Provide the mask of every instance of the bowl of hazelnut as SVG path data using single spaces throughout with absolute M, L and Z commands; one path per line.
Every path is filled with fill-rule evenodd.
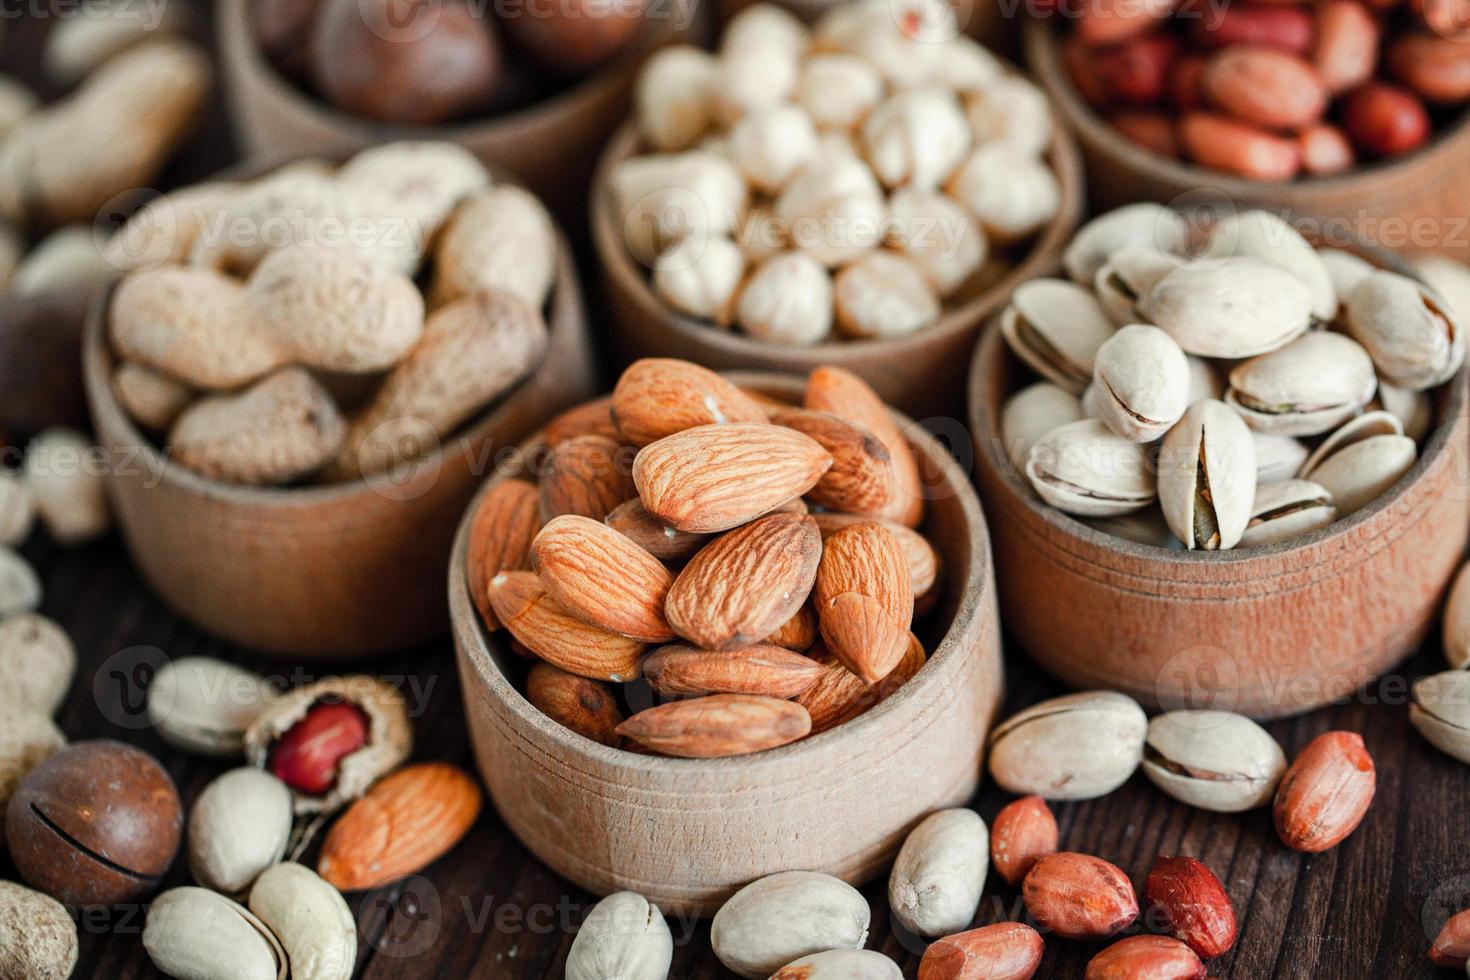
M 648 52 L 672 40 L 699 40 L 706 20 L 699 0 L 658 5 L 644 0 L 569 0 L 548 5 L 534 2 L 494 5 L 456 0 L 227 0 L 220 5 L 221 61 L 237 132 L 248 153 L 274 159 L 307 153 L 346 154 L 386 140 L 433 138 L 458 142 L 549 200 L 559 202 L 563 193 L 579 198 L 590 171 L 590 159 L 624 108 L 633 71 Z
M 647 61 L 636 82 L 634 118 L 609 143 L 594 179 L 591 207 L 593 241 L 605 274 L 614 346 L 624 359 L 670 355 L 714 367 L 804 373 L 823 363 L 858 373 L 895 407 L 919 418 L 955 411 L 963 389 L 963 366 L 980 326 L 1017 284 L 1052 265 L 1082 213 L 1083 197 L 1079 157 L 1040 89 L 957 29 L 951 9 L 939 0 L 907 0 L 897 12 L 884 0 L 836 5 L 812 27 L 768 3 L 747 7 L 728 24 L 716 52 L 670 46 Z
M 1447 4 L 1333 0 L 1313 5 L 1247 4 L 1213 5 L 1197 0 L 1127 5 L 1104 1 L 1071 11 L 1064 0 L 1054 17 L 1029 20 L 1023 32 L 1027 62 L 1077 136 L 1087 163 L 1090 193 L 1101 210 L 1144 199 L 1167 203 L 1206 194 L 1347 226 L 1358 236 L 1388 248 L 1470 256 L 1470 236 L 1459 217 L 1470 212 L 1470 33 L 1440 16 Z

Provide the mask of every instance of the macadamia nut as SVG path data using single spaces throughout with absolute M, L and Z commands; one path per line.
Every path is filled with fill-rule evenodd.
M 940 313 L 940 304 L 919 266 L 909 258 L 886 251 L 878 251 L 844 268 L 836 277 L 835 292 L 838 329 L 847 335 L 864 338 L 878 338 L 904 336 L 932 323 Z
M 762 339 L 784 344 L 809 345 L 825 340 L 831 331 L 833 315 L 832 280 L 825 267 L 804 252 L 786 252 L 767 260 L 755 271 L 741 292 L 737 307 L 737 322 L 747 333 Z
M 670 305 L 684 313 L 723 325 L 730 323 L 737 291 L 744 273 L 746 259 L 739 246 L 726 237 L 688 237 L 658 258 L 654 269 L 653 280 L 655 289 Z

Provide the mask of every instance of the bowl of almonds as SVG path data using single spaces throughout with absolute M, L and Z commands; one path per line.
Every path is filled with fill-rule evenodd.
M 987 532 L 973 491 L 953 460 L 934 438 L 885 406 L 865 383 L 843 369 L 820 367 L 809 378 L 715 373 L 682 360 L 644 359 L 629 367 L 612 393 L 553 420 L 488 482 L 462 523 L 450 571 L 450 605 L 470 727 L 481 772 L 506 825 L 552 869 L 598 893 L 634 887 L 664 909 L 709 915 L 741 885 L 771 872 L 801 865 L 857 882 L 870 879 L 891 859 L 904 830 L 928 811 L 968 800 L 978 783 L 982 743 L 1002 685 Z
M 1470 273 L 1438 265 L 1431 286 L 1389 252 L 1316 248 L 1283 219 L 1264 211 L 1240 211 L 1207 226 L 1156 204 L 1136 204 L 1102 215 L 1082 228 L 1064 256 L 1065 276 L 1024 284 L 977 351 L 971 374 L 970 410 L 982 492 L 991 513 L 1007 628 L 1041 665 L 1076 687 L 1115 687 L 1148 704 L 1171 707 L 1203 701 L 1260 718 L 1300 712 L 1336 699 L 1391 667 L 1423 639 L 1460 557 L 1470 523 L 1456 474 L 1465 439 L 1464 337 L 1452 296 L 1463 298 Z
M 614 136 L 600 163 L 590 202 L 593 239 L 604 270 L 616 347 L 621 356 L 676 356 L 715 368 L 807 373 L 823 363 L 853 371 L 896 407 L 920 419 L 950 410 L 963 388 L 963 363 L 980 325 L 1015 285 L 1051 264 L 1082 213 L 1081 174 L 1075 149 L 1038 87 L 957 29 L 950 6 L 933 0 L 907 0 L 894 11 L 885 0 L 836 5 L 811 28 L 768 3 L 749 6 L 730 22 L 715 53 L 676 45 L 651 58 L 636 81 L 633 119 Z
M 171 604 L 204 629 L 255 648 L 296 655 L 343 657 L 394 649 L 425 640 L 445 627 L 442 593 L 434 585 L 452 540 L 454 523 L 497 448 L 516 445 L 539 421 L 593 390 L 582 303 L 566 244 L 549 215 L 531 193 L 494 178 L 472 155 L 451 143 L 386 143 L 336 166 L 311 160 L 261 167 L 157 198 L 140 210 L 107 242 L 111 260 L 126 273 L 93 307 L 84 346 L 85 384 L 123 536 L 145 578 Z

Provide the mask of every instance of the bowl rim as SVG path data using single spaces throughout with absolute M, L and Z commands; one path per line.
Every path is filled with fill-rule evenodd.
M 491 640 L 470 597 L 467 579 L 468 537 L 476 510 L 488 489 L 511 474 L 501 473 L 488 478 L 475 493 L 458 527 L 448 571 L 450 617 L 460 661 L 474 670 L 474 678 L 461 676 L 465 697 L 493 697 L 523 725 L 527 725 L 561 751 L 575 754 L 619 772 L 653 773 L 671 778 L 718 771 L 778 770 L 846 740 L 880 732 L 885 718 L 926 693 L 950 665 L 961 666 L 963 658 L 984 656 L 983 651 L 961 643 L 961 637 L 995 599 L 995 581 L 988 525 L 975 487 L 952 456 L 935 437 L 904 414 L 889 408 L 913 448 L 929 463 L 937 466 L 944 485 L 951 489 L 970 532 L 969 560 L 961 577 L 959 568 L 947 565 L 948 587 L 958 591 L 954 614 L 924 666 L 909 682 L 862 714 L 828 730 L 787 745 L 746 755 L 703 759 L 646 755 L 600 744 L 556 723 L 533 705 L 496 664 L 490 650 Z M 728 371 L 721 374 L 732 381 L 781 398 L 800 394 L 806 379 L 792 373 L 757 371 Z M 544 428 L 525 440 L 523 448 L 538 445 Z
M 1147 173 L 1160 186 L 1182 185 L 1189 188 L 1205 189 L 1238 199 L 1270 193 L 1295 206 L 1304 206 L 1314 194 L 1370 193 L 1379 188 L 1374 182 L 1388 175 L 1427 172 L 1464 158 L 1470 138 L 1470 104 L 1463 108 L 1456 119 L 1415 150 L 1399 156 L 1370 161 L 1341 174 L 1316 177 L 1310 176 L 1279 182 L 1248 179 L 1157 154 L 1127 139 L 1083 99 L 1061 64 L 1059 35 L 1047 18 L 1027 17 L 1022 26 L 1022 46 L 1027 65 L 1083 143 L 1093 144 L 1135 173 Z
M 1046 156 L 1058 181 L 1061 196 L 1057 214 L 1035 238 L 1025 256 L 994 282 L 963 303 L 943 308 L 938 321 L 901 337 L 826 341 L 811 345 L 786 345 L 758 339 L 735 329 L 724 329 L 674 310 L 655 293 L 621 236 L 611 181 L 612 169 L 642 148 L 634 119 L 623 120 L 600 155 L 591 185 L 589 209 L 592 243 L 605 278 L 615 281 L 617 288 L 637 304 L 642 314 L 662 322 L 682 338 L 734 358 L 767 358 L 790 370 L 827 364 L 844 366 L 873 358 L 903 357 L 942 340 L 979 329 L 993 311 L 1005 302 L 1016 287 L 1058 263 L 1062 251 L 1083 219 L 1086 209 L 1086 182 L 1080 150 L 1071 129 L 1055 118 Z M 1030 75 L 992 51 L 1008 73 L 1032 80 Z
M 209 479 L 179 465 L 138 427 L 116 398 L 110 380 L 117 359 L 106 336 L 112 298 L 123 278 L 116 279 L 100 289 L 88 304 L 82 338 L 82 380 L 93 414 L 105 417 L 105 427 L 125 436 L 127 451 L 136 452 L 151 474 L 198 496 L 244 506 L 279 508 L 327 505 L 372 494 L 391 499 L 427 475 L 436 481 L 448 457 L 465 443 L 473 443 L 502 424 L 520 390 L 550 363 L 544 360 L 507 393 L 445 437 L 431 453 L 413 461 L 413 473 L 400 484 L 390 472 L 332 484 L 281 487 L 238 484 Z M 587 343 L 591 339 L 577 336 L 586 332 L 587 318 L 572 252 L 563 230 L 552 217 L 556 238 L 556 275 L 543 310 L 548 331 L 548 357 L 559 339 Z M 296 153 L 268 160 L 250 160 L 227 169 L 209 180 L 256 179 L 304 157 Z M 485 164 L 495 184 L 522 186 L 495 167 Z M 398 491 L 381 494 L 385 481 Z M 336 163 L 349 154 L 337 154 L 330 157 Z M 94 417 L 94 428 L 104 428 Z
M 986 329 L 972 357 L 967 382 L 967 419 L 979 464 L 992 471 L 1005 491 L 1034 518 L 1045 522 L 1060 535 L 1095 552 L 1111 554 L 1123 559 L 1188 569 L 1225 568 L 1255 561 L 1300 557 L 1346 535 L 1379 516 L 1412 491 L 1450 449 L 1450 440 L 1466 413 L 1470 357 L 1457 373 L 1430 395 L 1441 403 L 1434 427 L 1409 471 L 1371 503 L 1350 515 L 1304 535 L 1264 545 L 1218 551 L 1164 548 L 1140 543 L 1101 531 L 1041 501 L 1004 451 L 1000 428 L 1000 412 L 990 410 L 993 402 L 1003 409 L 1005 392 L 991 392 L 995 374 L 1005 358 L 1012 356 L 998 328 Z M 1359 242 L 1353 250 L 1383 269 L 1420 279 L 1397 254 Z

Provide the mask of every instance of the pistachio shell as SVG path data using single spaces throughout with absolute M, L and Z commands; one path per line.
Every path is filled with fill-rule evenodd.
M 1419 679 L 1412 688 L 1413 701 L 1410 707 L 1410 720 L 1423 737 L 1437 748 L 1463 763 L 1470 764 L 1470 671 L 1452 670 Z
M 282 860 L 292 829 L 292 801 L 289 789 L 274 775 L 247 767 L 228 771 L 207 785 L 190 811 L 188 826 L 188 855 L 190 870 L 197 882 L 229 896 L 243 894 L 261 872 Z
M 1224 385 L 1214 366 L 1203 358 L 1188 356 L 1190 375 L 1189 404 L 1204 399 L 1221 399 L 1224 391 Z
M 1208 710 L 1180 710 L 1159 715 L 1149 723 L 1142 767 L 1149 779 L 1164 792 L 1189 805 L 1217 812 L 1240 812 L 1269 803 L 1287 765 L 1280 744 L 1255 722 L 1236 713 Z
M 1326 268 L 1340 301 L 1338 313 L 1341 314 L 1341 304 L 1365 277 L 1375 271 L 1376 267 L 1356 254 L 1341 249 L 1329 248 L 1318 249 L 1318 255 Z
M 804 956 L 787 964 L 772 976 L 770 980 L 902 980 L 903 973 L 895 962 L 880 952 L 869 950 L 834 949 Z
M 1190 233 L 1189 221 L 1179 212 L 1156 203 L 1138 203 L 1119 208 L 1094 218 L 1079 229 L 1063 254 L 1063 265 L 1068 275 L 1077 283 L 1087 285 L 1093 283 L 1099 269 L 1118 251 L 1128 246 L 1139 246 L 1167 253 L 1182 253 L 1188 244 Z
M 302 865 L 288 862 L 273 866 L 260 875 L 250 891 L 249 908 L 277 937 L 289 958 L 291 980 L 350 980 L 354 971 L 357 946 L 356 922 L 342 895 L 332 886 Z
M 222 895 L 198 887 L 179 887 L 159 895 L 149 907 L 142 940 L 149 957 L 161 971 L 180 980 L 282 980 L 299 972 L 290 969 L 286 953 L 270 929 L 249 911 Z
M 1462 567 L 1457 575 L 1444 607 L 1443 644 L 1446 660 L 1452 668 L 1462 669 L 1470 665 L 1470 562 Z
M 1397 435 L 1376 435 L 1349 443 L 1304 470 L 1303 476 L 1321 485 L 1331 493 L 1337 507 L 1339 518 L 1347 516 L 1366 506 L 1381 496 L 1412 468 L 1417 456 L 1417 447 L 1413 440 Z
M 1061 426 L 1046 435 L 1033 446 L 1028 456 L 1025 473 L 1042 500 L 1067 513 L 1082 516 L 1114 516 L 1144 507 L 1155 499 L 1157 493 L 1146 447 L 1119 437 L 1098 420 L 1086 419 Z
M 1137 307 L 1139 300 L 1150 292 L 1165 275 L 1182 265 L 1184 261 L 1180 256 L 1145 247 L 1131 246 L 1115 252 L 1098 271 L 1093 282 L 1093 288 L 1105 312 L 1114 324 L 1121 326 L 1141 320 Z
M 1135 324 L 1122 327 L 1100 347 L 1095 358 L 1094 385 L 1098 417 L 1116 434 L 1135 442 L 1151 442 L 1162 437 L 1182 416 L 1188 405 L 1190 377 L 1188 361 L 1184 353 L 1168 334 L 1155 327 Z
M 787 871 L 761 878 L 736 892 L 717 912 L 710 926 L 710 940 L 717 957 L 729 969 L 748 980 L 762 980 L 796 958 L 829 949 L 863 947 L 867 938 L 871 912 L 866 900 L 856 889 L 835 877 L 815 872 Z
M 1470 267 L 1464 263 L 1444 256 L 1431 255 L 1421 259 L 1415 263 L 1416 272 L 1432 287 L 1442 295 L 1462 324 L 1470 317 Z
M 1377 435 L 1404 435 L 1402 424 L 1394 414 L 1380 410 L 1365 413 L 1349 420 L 1325 438 L 1305 457 L 1298 470 L 1304 475 L 1338 450 L 1352 443 Z
M 1400 422 L 1404 434 L 1417 442 L 1425 438 L 1434 424 L 1434 410 L 1432 401 L 1427 393 L 1407 390 L 1380 380 L 1378 388 L 1378 401 L 1384 410 L 1395 416 Z
M 1290 479 L 1275 482 L 1258 484 L 1249 523 L 1240 543 L 1241 547 L 1258 546 L 1291 539 L 1329 525 L 1336 520 L 1337 514 L 1330 493 L 1318 484 L 1306 480 Z
M 1340 334 L 1322 331 L 1309 333 L 1276 351 L 1239 363 L 1230 371 L 1230 387 L 1224 400 L 1238 411 L 1252 429 L 1281 435 L 1308 436 L 1326 432 L 1358 414 L 1372 398 L 1376 383 L 1372 360 L 1358 343 Z
M 1308 450 L 1305 444 L 1293 437 L 1263 433 L 1252 429 L 1252 434 L 1256 457 L 1258 483 L 1276 482 L 1294 477 L 1308 458 Z
M 1080 394 L 1092 376 L 1096 352 L 1115 330 L 1096 299 L 1083 287 L 1057 279 L 1038 279 L 1026 283 L 1016 289 L 1010 305 L 1002 315 L 1000 324 L 1003 337 L 1016 355 L 1039 374 L 1075 394 Z
M 668 926 L 659 909 L 642 896 L 632 892 L 616 892 L 596 904 L 579 928 L 567 958 L 565 980 L 602 980 L 613 976 L 623 980 L 666 980 L 673 955 L 673 940 Z
M 1077 396 L 1048 381 L 1041 380 L 1007 398 L 1002 410 L 1001 427 L 1002 443 L 1009 458 L 1018 469 L 1023 469 L 1032 446 L 1049 432 L 1060 426 L 1083 418 L 1082 406 Z
M 1003 788 L 1019 795 L 1037 794 L 1052 800 L 1079 800 L 1103 796 L 1118 788 L 1129 778 L 1142 759 L 1147 719 L 1141 707 L 1129 697 L 1112 691 L 1089 691 L 1058 697 L 1036 704 L 1008 718 L 993 731 L 989 740 L 989 764 L 992 775 Z
M 1447 302 L 1436 291 L 1410 278 L 1386 271 L 1376 271 L 1364 278 L 1346 300 L 1346 321 L 1349 332 L 1367 349 L 1383 378 L 1397 386 L 1418 392 L 1435 386 L 1453 377 L 1465 358 L 1465 339 L 1460 321 Z
M 1300 336 L 1310 326 L 1312 297 L 1309 288 L 1285 270 L 1257 258 L 1235 258 L 1199 260 L 1168 273 L 1138 305 L 1147 321 L 1167 331 L 1187 353 L 1208 357 L 1245 358 L 1275 350 Z
M 1209 550 L 1224 550 L 1234 547 L 1243 535 L 1249 520 L 1256 483 L 1256 466 L 1253 437 L 1237 413 L 1221 401 L 1207 400 L 1192 405 L 1180 422 L 1166 435 L 1159 460 L 1158 485 L 1160 503 L 1171 529 L 1188 547 Z
M 157 672 L 148 690 L 147 710 L 150 722 L 165 741 L 187 751 L 212 756 L 237 756 L 243 752 L 245 732 L 277 694 L 275 688 L 262 677 L 229 663 L 206 657 L 189 657 L 168 663 Z
M 989 865 L 989 830 L 978 814 L 971 809 L 957 808 L 937 811 L 920 822 L 906 838 L 890 874 L 888 892 L 891 911 L 897 922 L 914 935 L 936 938 L 962 931 L 971 924 L 980 902 Z
M 1274 214 L 1259 210 L 1252 210 L 1223 217 L 1215 227 L 1203 255 L 1218 258 L 1237 256 L 1253 257 L 1280 267 L 1300 280 L 1311 292 L 1313 317 L 1322 322 L 1329 322 L 1335 317 L 1338 307 L 1338 294 L 1330 272 L 1316 251 L 1289 222 Z

